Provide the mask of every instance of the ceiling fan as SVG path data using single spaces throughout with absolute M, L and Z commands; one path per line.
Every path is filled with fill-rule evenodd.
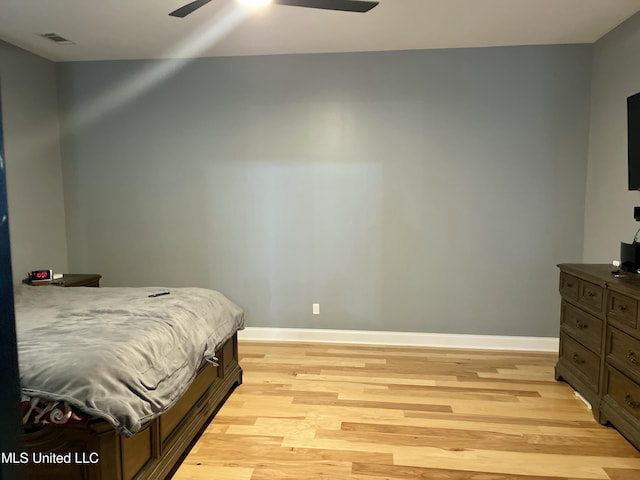
M 276 4 L 320 9 L 346 11 L 363 13 L 368 11 L 378 5 L 379 1 L 355 0 L 272 0 Z M 169 13 L 170 16 L 183 18 L 213 0 L 195 0 Z

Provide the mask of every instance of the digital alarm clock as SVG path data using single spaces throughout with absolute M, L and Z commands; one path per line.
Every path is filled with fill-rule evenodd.
M 50 269 L 46 270 L 35 270 L 28 273 L 28 278 L 29 282 L 33 283 L 42 282 L 48 282 L 52 281 L 54 277 L 53 272 L 54 271 Z

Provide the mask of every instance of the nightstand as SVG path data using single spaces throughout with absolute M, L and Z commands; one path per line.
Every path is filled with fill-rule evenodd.
M 97 274 L 64 274 L 62 279 L 54 280 L 53 285 L 65 287 L 99 287 L 101 275 Z
M 45 286 L 72 287 L 99 287 L 101 275 L 97 274 L 64 274 L 62 278 L 56 279 L 49 283 L 30 283 L 27 278 L 21 283 L 23 283 L 35 286 Z

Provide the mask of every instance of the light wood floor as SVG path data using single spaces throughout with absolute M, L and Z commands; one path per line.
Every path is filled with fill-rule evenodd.
M 174 480 L 219 480 L 336 479 L 380 480 L 385 479 L 484 480 L 512 479 L 525 480 L 595 479 L 640 480 L 640 454 L 614 429 L 597 424 L 584 404 L 576 398 L 568 385 L 553 378 L 556 354 L 291 343 L 241 342 L 239 348 L 245 383 L 234 392 L 174 476 Z

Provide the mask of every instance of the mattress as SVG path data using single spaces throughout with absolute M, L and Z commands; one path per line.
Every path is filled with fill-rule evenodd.
M 204 361 L 216 362 L 215 351 L 238 330 L 244 328 L 244 315 L 241 308 L 218 291 L 199 288 L 130 287 L 126 288 L 71 288 L 19 285 L 15 288 L 16 326 L 22 396 L 64 403 L 84 414 L 104 419 L 126 437 L 138 432 L 143 424 L 168 410 L 188 388 Z M 171 292 L 160 296 L 149 296 L 161 292 Z

